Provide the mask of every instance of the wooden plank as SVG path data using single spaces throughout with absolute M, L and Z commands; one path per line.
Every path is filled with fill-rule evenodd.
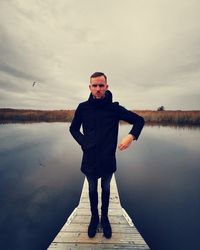
M 109 215 L 109 220 L 111 224 L 125 224 L 126 226 L 127 222 L 124 216 L 123 215 L 119 216 L 115 216 Z M 83 216 L 81 215 L 76 215 L 74 218 L 73 223 L 81 223 L 88 224 L 90 221 L 91 216 L 86 216 L 88 215 Z
M 114 198 L 110 199 L 110 203 L 112 201 L 114 203 L 120 204 L 119 203 L 119 202 L 117 198 L 116 197 L 112 197 Z M 88 202 L 88 197 L 82 197 L 80 201 L 84 203 L 84 202 Z
M 72 222 L 70 225 L 70 228 L 68 225 L 64 225 L 62 229 L 61 230 L 61 231 L 72 232 L 83 232 L 87 233 L 87 226 L 85 224 L 81 223 L 80 224 L 76 223 L 76 224 Z M 134 226 L 131 230 L 130 227 L 130 226 L 126 224 L 122 224 L 120 225 L 116 224 L 112 224 L 112 232 L 115 233 L 115 232 L 118 233 L 135 233 L 135 234 L 139 232 L 137 230 Z
M 145 244 L 144 240 L 141 239 L 140 235 L 136 234 L 126 234 L 116 233 L 109 239 L 102 237 L 102 233 L 98 233 L 95 237 L 91 239 L 92 238 L 87 237 L 87 234 L 79 232 L 63 232 L 63 231 L 59 233 L 54 240 L 55 243 L 60 243 L 58 242 L 64 243 L 68 243 L 66 242 L 73 243 L 82 243 L 80 242 L 88 243 L 92 243 L 90 242 L 97 243 L 104 243 L 104 242 L 113 244 L 117 242 L 130 244 L 137 245 L 143 245 Z
M 116 249 L 114 250 L 121 250 L 125 249 L 130 250 L 149 250 L 149 248 L 145 245 L 135 246 L 131 244 L 127 244 L 121 243 L 120 246 L 117 244 L 109 244 L 105 243 L 100 246 L 102 247 L 99 247 L 99 245 L 92 244 L 76 243 L 52 243 L 51 248 L 51 250 L 87 250 L 95 250 L 99 249 L 110 250 Z
M 112 209 L 120 209 L 121 207 L 119 204 L 115 203 L 110 203 L 109 206 L 109 210 Z M 77 207 L 80 208 L 85 208 L 89 209 L 90 208 L 90 204 L 87 202 L 83 202 Z M 98 205 L 99 210 L 101 208 L 101 204 L 98 204 Z M 100 210 L 98 211 L 101 212 Z
M 123 215 L 122 210 L 120 207 L 119 208 L 113 209 L 109 209 L 108 213 L 109 215 L 110 216 Z M 79 208 L 77 212 L 77 216 L 78 215 L 80 214 L 84 216 L 85 215 L 91 216 L 91 213 L 89 209 L 87 208 Z

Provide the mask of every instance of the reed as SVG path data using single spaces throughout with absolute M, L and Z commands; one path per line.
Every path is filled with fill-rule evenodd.
M 149 124 L 170 124 L 189 125 L 200 125 L 200 111 L 183 111 L 179 110 L 175 111 L 162 111 L 142 110 L 136 110 L 133 112 L 135 112 L 140 115 L 144 118 L 146 123 Z
M 73 118 L 74 114 L 74 110 L 36 110 L 14 109 L 0 109 L 0 123 L 17 122 L 40 122 L 44 121 L 49 122 L 71 122 Z M 164 111 L 142 110 L 132 110 L 136 113 L 142 116 L 145 120 L 145 124 L 162 124 L 167 125 L 165 124 L 190 125 L 200 125 L 200 111 L 183 111 L 179 110 L 175 111 Z
M 56 122 L 58 121 L 69 122 L 72 120 L 74 112 L 73 110 L 35 110 L 15 109 L 0 109 L 0 123 L 19 122 L 40 122 L 44 121 L 49 122 Z

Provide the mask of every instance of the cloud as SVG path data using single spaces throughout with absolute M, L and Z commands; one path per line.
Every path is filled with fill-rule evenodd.
M 61 0 L 57 2 L 52 0 L 40 1 L 29 0 L 25 1 L 0 1 L 0 83 L 1 87 L 0 98 L 0 108 L 9 105 L 15 107 L 49 109 L 71 108 L 77 107 L 78 103 L 87 99 L 89 94 L 88 90 L 89 76 L 95 71 L 102 71 L 107 74 L 111 91 L 113 92 L 115 100 L 119 100 L 122 105 L 128 108 L 141 108 L 151 109 L 161 105 L 163 99 L 172 110 L 178 107 L 184 109 L 199 109 L 200 101 L 196 98 L 196 94 L 199 90 L 198 84 L 200 63 L 199 58 L 200 36 L 199 9 L 200 3 L 194 0 L 189 1 L 183 0 L 170 1 L 166 2 L 161 0 L 145 1 L 126 0 L 126 2 L 110 0 L 95 1 L 89 0 L 77 3 L 71 0 Z M 32 81 L 40 82 L 36 88 L 32 88 Z M 171 96 L 177 96 L 176 100 L 171 102 Z M 187 89 L 190 84 L 191 91 L 188 95 Z M 186 97 L 187 103 L 183 100 L 182 95 Z

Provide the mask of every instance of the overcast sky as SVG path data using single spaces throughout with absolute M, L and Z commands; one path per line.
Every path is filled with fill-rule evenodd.
M 35 109 L 75 109 L 79 103 L 88 99 L 89 91 L 88 87 L 90 75 L 96 71 L 102 71 L 107 75 L 109 88 L 113 94 L 113 99 L 129 109 L 156 109 L 162 105 L 167 109 L 175 110 L 179 109 L 184 110 L 200 109 L 200 1 L 196 0 L 86 0 L 0 0 L 0 107 Z M 33 88 L 33 81 L 37 82 Z

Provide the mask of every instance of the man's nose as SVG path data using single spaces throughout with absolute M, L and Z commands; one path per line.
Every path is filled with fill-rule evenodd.
M 96 89 L 99 90 L 100 90 L 100 88 L 98 84 Z

